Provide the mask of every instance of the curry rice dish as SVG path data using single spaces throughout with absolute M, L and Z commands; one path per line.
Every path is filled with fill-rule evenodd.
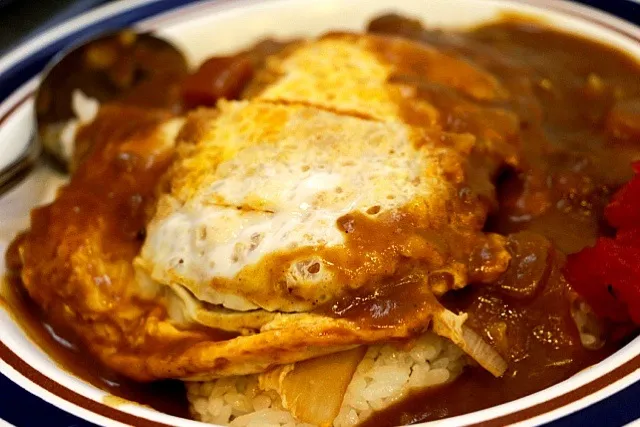
M 403 424 L 446 417 L 506 402 L 555 384 L 612 353 L 636 333 L 632 316 L 612 319 L 592 298 L 571 268 L 599 238 L 611 238 L 619 226 L 603 213 L 623 196 L 611 196 L 632 177 L 631 162 L 640 158 L 640 64 L 616 50 L 514 17 L 466 32 L 430 31 L 411 19 L 388 14 L 371 22 L 367 34 L 331 33 L 317 39 L 262 43 L 231 57 L 210 59 L 198 69 L 157 89 L 177 94 L 174 100 L 150 107 L 134 96 L 104 105 L 74 133 L 74 172 L 53 203 L 32 210 L 30 229 L 17 237 L 6 255 L 15 288 L 25 289 L 39 318 L 77 343 L 76 356 L 96 355 L 109 373 L 142 383 L 171 380 L 183 380 L 191 417 L 208 423 L 238 426 L 346 426 Z M 631 311 L 630 293 L 608 294 Z

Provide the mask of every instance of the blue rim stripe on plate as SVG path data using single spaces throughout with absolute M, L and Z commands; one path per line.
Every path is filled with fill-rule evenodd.
M 640 0 L 572 0 L 576 3 L 580 3 L 609 13 L 630 22 L 640 26 Z
M 86 25 L 74 32 L 63 37 L 22 59 L 0 75 L 0 103 L 14 91 L 39 73 L 50 59 L 54 57 L 60 50 L 80 39 L 86 38 L 103 31 L 114 30 L 186 5 L 197 3 L 203 0 L 152 0 L 151 2 L 132 7 L 98 21 Z M 586 425 L 617 426 L 629 421 L 640 415 L 637 405 L 637 394 L 640 390 L 640 382 L 599 402 L 550 423 L 549 425 L 560 426 Z M 576 3 L 581 3 L 612 14 L 640 26 L 640 4 L 633 0 L 572 0 Z M 85 421 L 72 424 L 76 426 L 85 426 L 92 425 Z M 51 425 L 58 425 L 54 419 Z M 530 0 L 534 5 L 536 0 Z
M 83 27 L 78 30 L 59 39 L 16 63 L 0 75 L 0 102 L 4 101 L 10 94 L 31 78 L 37 75 L 59 51 L 81 39 L 85 39 L 99 33 L 129 26 L 141 20 L 155 16 L 178 7 L 200 2 L 204 0 L 156 0 L 135 7 L 124 10 L 116 14 Z M 640 4 L 633 0 L 574 0 L 575 3 L 581 3 L 610 13 L 635 24 L 640 26 Z
M 185 5 L 196 3 L 203 0 L 157 0 L 121 12 L 83 27 L 78 30 L 59 39 L 16 63 L 0 75 L 0 103 L 19 87 L 33 77 L 37 75 L 58 52 L 78 40 L 87 38 L 99 33 L 129 26 L 143 19 L 149 18 Z

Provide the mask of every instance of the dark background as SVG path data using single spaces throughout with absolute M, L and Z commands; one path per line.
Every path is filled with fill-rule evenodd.
M 108 2 L 110 0 L 0 0 L 0 55 L 28 38 L 81 12 Z M 47 426 L 89 427 L 93 425 L 81 420 L 50 405 L 20 388 L 0 374 L 0 418 L 18 427 Z M 640 418 L 640 382 L 595 405 L 553 423 L 553 427 L 583 426 L 618 427 Z M 627 0 L 581 0 L 578 2 L 602 9 L 640 25 L 640 4 Z
M 82 12 L 102 4 L 110 2 L 105 0 L 0 0 L 0 54 L 16 46 L 36 33 L 42 31 Z

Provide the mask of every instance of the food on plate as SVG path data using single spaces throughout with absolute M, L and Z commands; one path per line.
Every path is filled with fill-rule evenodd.
M 54 66 L 46 69 L 36 95 L 35 106 L 39 137 L 45 152 L 66 170 L 75 170 L 76 162 L 72 155 L 73 147 L 73 134 L 78 126 L 87 123 L 94 115 L 96 101 L 103 102 L 119 100 L 128 104 L 151 108 L 176 108 L 180 103 L 180 84 L 188 72 L 187 61 L 183 54 L 168 41 L 147 33 L 137 33 L 132 30 L 122 30 L 84 42 L 54 59 Z
M 605 208 L 605 217 L 610 225 L 617 229 L 615 238 L 601 236 L 593 247 L 589 247 L 569 256 L 565 269 L 567 278 L 572 285 L 599 315 L 621 323 L 631 320 L 636 324 L 640 324 L 640 285 L 637 259 L 640 254 L 638 247 L 640 243 L 640 177 L 636 174 L 640 173 L 640 163 L 636 162 L 633 166 L 636 175 L 613 196 L 611 203 Z
M 7 265 L 54 328 L 70 329 L 80 349 L 97 357 L 105 367 L 136 382 L 184 380 L 191 417 L 207 422 L 235 426 L 341 426 L 402 424 L 445 417 L 498 404 L 543 389 L 608 356 L 636 331 L 638 270 L 630 262 L 637 251 L 637 177 L 612 196 L 631 176 L 630 159 L 640 159 L 635 106 L 640 96 L 640 65 L 618 51 L 514 17 L 467 32 L 430 31 L 411 19 L 388 14 L 372 21 L 366 34 L 332 32 L 316 39 L 261 43 L 237 55 L 209 59 L 180 82 L 181 107 L 146 106 L 121 99 L 99 104 L 76 92 L 79 126 L 69 131 L 74 172 L 51 204 L 33 209 L 30 229 L 17 236 L 7 254 Z M 619 231 L 614 239 L 604 217 Z

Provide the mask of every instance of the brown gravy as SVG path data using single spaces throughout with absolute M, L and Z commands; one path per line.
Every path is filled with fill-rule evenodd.
M 563 257 L 553 253 L 546 255 L 544 251 L 526 252 L 526 260 L 544 267 L 522 266 L 522 259 L 516 251 L 514 259 L 521 267 L 509 270 L 505 280 L 489 286 L 471 286 L 454 294 L 445 295 L 444 302 L 451 310 L 469 312 L 468 325 L 483 335 L 509 362 L 509 368 L 503 377 L 497 379 L 480 367 L 468 367 L 459 379 L 448 385 L 416 394 L 396 406 L 373 417 L 365 425 L 369 427 L 378 426 L 388 426 L 432 420 L 459 415 L 493 406 L 520 398 L 553 385 L 598 362 L 616 350 L 620 344 L 610 342 L 598 350 L 587 350 L 582 345 L 568 310 L 567 289 L 559 269 Z M 535 289 L 527 289 L 532 295 L 517 294 L 511 284 L 534 283 Z M 522 248 L 530 239 L 539 244 L 530 232 L 516 235 Z M 501 336 L 500 325 L 508 325 L 506 336 Z M 509 274 L 517 274 L 519 280 L 510 279 Z
M 510 369 L 503 378 L 495 378 L 480 368 L 470 368 L 451 385 L 417 394 L 369 420 L 366 425 L 372 427 L 428 421 L 462 414 L 514 400 L 553 385 L 596 363 L 620 347 L 621 343 L 608 343 L 599 350 L 585 350 L 569 317 L 567 287 L 559 271 L 564 255 L 594 243 L 597 237 L 610 232 L 602 217 L 603 209 L 612 193 L 631 176 L 630 162 L 640 157 L 640 133 L 631 131 L 640 127 L 640 116 L 635 105 L 640 98 L 640 64 L 615 49 L 517 18 L 479 28 L 467 33 L 451 33 L 426 30 L 414 22 L 400 17 L 388 16 L 371 22 L 370 30 L 420 40 L 491 70 L 514 96 L 509 101 L 494 105 L 515 112 L 519 117 L 525 164 L 520 172 L 506 171 L 498 183 L 500 207 L 488 221 L 486 230 L 506 234 L 519 232 L 520 250 L 516 244 L 511 274 L 489 287 L 471 286 L 454 295 L 448 294 L 445 303 L 450 309 L 469 312 L 468 323 L 500 350 L 499 332 L 487 325 L 509 324 L 512 335 L 502 340 L 510 346 L 501 350 L 509 355 Z M 449 109 L 449 123 L 456 128 L 478 129 L 484 118 L 458 114 L 450 96 L 440 88 L 426 88 L 441 111 Z M 554 243 L 551 254 L 545 246 L 545 239 Z M 616 113 L 620 104 L 625 111 L 624 117 Z M 535 284 L 530 290 L 522 284 Z
M 62 325 L 53 325 L 50 319 L 47 319 L 41 308 L 30 299 L 17 276 L 6 276 L 6 282 L 2 284 L 0 295 L 0 306 L 13 316 L 13 318 L 27 334 L 30 339 L 64 370 L 102 390 L 113 396 L 106 396 L 103 404 L 135 402 L 134 403 L 147 406 L 171 415 L 188 418 L 189 414 L 185 387 L 181 381 L 160 381 L 153 383 L 138 383 L 113 372 L 96 361 L 72 331 Z
M 478 64 L 496 75 L 513 96 L 507 100 L 486 101 L 486 106 L 504 108 L 517 114 L 525 153 L 525 164 L 520 172 L 505 171 L 499 182 L 500 208 L 490 219 L 486 230 L 507 234 L 528 230 L 555 244 L 557 252 L 534 252 L 523 273 L 536 284 L 531 288 L 521 288 L 522 275 L 515 274 L 510 282 L 498 283 L 491 288 L 475 285 L 447 298 L 445 302 L 450 309 L 469 311 L 470 325 L 492 341 L 495 334 L 482 325 L 509 321 L 519 333 L 512 338 L 517 345 L 506 350 L 512 367 L 504 378 L 495 378 L 480 368 L 469 368 L 454 384 L 419 394 L 369 420 L 368 425 L 377 426 L 432 420 L 460 414 L 506 402 L 542 389 L 565 379 L 611 354 L 620 344 L 611 342 L 598 351 L 585 350 L 580 344 L 568 313 L 567 288 L 559 272 L 563 254 L 575 252 L 609 231 L 602 221 L 602 210 L 612 192 L 631 176 L 630 161 L 640 157 L 640 115 L 634 107 L 640 98 L 640 65 L 615 49 L 529 23 L 508 21 L 485 26 L 468 33 L 447 33 L 426 30 L 413 22 L 396 16 L 373 21 L 370 30 L 425 41 L 448 53 Z M 55 327 L 55 331 L 16 283 L 11 282 L 13 293 L 5 297 L 4 303 L 34 339 L 65 369 L 116 396 L 135 401 L 175 415 L 187 416 L 184 388 L 179 382 L 164 382 L 142 385 L 125 380 L 97 366 L 72 336 Z M 486 128 L 486 116 L 475 116 L 456 109 L 457 98 L 436 85 L 424 88 L 425 94 L 448 118 L 447 123 L 451 130 Z M 341 310 L 377 310 L 381 307 L 366 305 L 335 308 Z

